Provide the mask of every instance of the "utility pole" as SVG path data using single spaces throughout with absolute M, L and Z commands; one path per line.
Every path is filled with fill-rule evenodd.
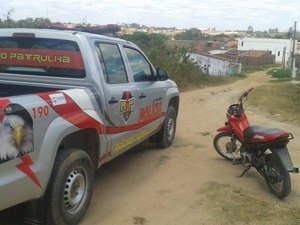
M 291 65 L 292 77 L 294 80 L 296 76 L 295 71 L 295 50 L 296 34 L 296 27 L 297 23 L 295 20 L 294 25 L 294 30 L 292 38 L 293 42 L 293 46 L 291 56 Z

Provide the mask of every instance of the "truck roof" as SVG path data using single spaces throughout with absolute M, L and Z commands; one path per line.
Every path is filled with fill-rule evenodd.
M 1 28 L 0 31 L 0 37 L 12 37 L 14 33 L 33 34 L 37 37 L 44 38 L 49 38 L 70 39 L 74 39 L 74 37 L 79 36 L 85 37 L 85 38 L 89 39 L 94 38 L 113 41 L 117 41 L 119 42 L 133 44 L 133 43 L 124 40 L 119 38 L 114 37 L 110 37 L 103 35 L 90 33 L 81 31 L 73 30 L 63 30 L 47 29 L 41 28 L 43 29 L 23 28 Z

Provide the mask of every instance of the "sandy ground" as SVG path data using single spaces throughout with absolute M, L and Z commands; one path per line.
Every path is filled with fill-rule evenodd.
M 269 191 L 263 179 L 253 168 L 242 178 L 237 177 L 242 173 L 243 169 L 240 165 L 232 165 L 220 157 L 214 150 L 212 144 L 213 138 L 216 134 L 216 129 L 225 123 L 225 113 L 228 105 L 234 103 L 242 92 L 251 87 L 262 85 L 270 79 L 261 71 L 233 84 L 185 92 L 181 94 L 180 110 L 178 120 L 176 137 L 173 146 L 168 149 L 162 150 L 158 149 L 153 145 L 145 143 L 126 153 L 104 166 L 96 172 L 96 181 L 93 198 L 89 210 L 79 225 L 143 225 L 215 225 L 214 215 L 209 209 L 198 203 L 201 199 L 199 193 L 203 186 L 211 182 L 215 182 L 236 187 L 246 191 L 256 198 L 268 201 L 279 201 Z M 245 108 L 250 124 L 280 128 L 292 132 L 296 138 L 290 142 L 289 147 L 294 164 L 300 165 L 300 153 L 298 149 L 300 145 L 300 126 L 280 121 L 280 116 L 273 116 L 259 112 L 254 108 L 249 107 L 246 102 Z M 300 206 L 300 175 L 291 174 L 292 184 L 292 193 L 283 201 L 279 204 L 295 205 Z M 16 214 L 16 209 L 5 210 L 5 214 Z M 8 221 L 0 224 L 13 224 Z
M 183 225 L 214 224 L 212 221 L 214 216 L 209 209 L 204 209 L 197 202 L 199 198 L 198 193 L 205 183 L 216 181 L 220 183 L 232 185 L 246 190 L 258 197 L 272 200 L 275 198 L 269 191 L 262 177 L 253 169 L 242 178 L 238 178 L 243 169 L 240 165 L 234 166 L 221 158 L 213 149 L 212 142 L 216 129 L 224 124 L 226 110 L 229 104 L 234 103 L 242 92 L 253 86 L 261 85 L 270 79 L 262 72 L 258 72 L 245 79 L 229 85 L 198 90 L 182 93 L 181 98 L 176 137 L 174 145 L 170 148 L 165 150 L 159 150 L 152 146 L 142 145 L 136 150 L 125 154 L 97 172 L 95 192 L 90 209 L 80 225 L 100 224 L 105 225 L 123 225 L 141 224 L 164 225 Z M 272 118 L 246 106 L 248 118 L 251 123 L 269 127 L 277 127 L 292 132 L 296 138 L 289 146 L 294 163 L 300 166 L 300 152 L 296 150 L 300 143 L 300 139 L 296 139 L 300 134 L 300 127 L 278 121 L 278 117 Z M 300 177 L 296 174 L 291 174 L 292 182 L 292 192 L 284 201 L 288 204 L 300 204 Z

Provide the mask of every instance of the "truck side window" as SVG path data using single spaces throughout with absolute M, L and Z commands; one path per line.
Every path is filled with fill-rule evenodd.
M 135 82 L 141 82 L 152 81 L 153 79 L 152 69 L 151 69 L 150 65 L 143 55 L 139 52 L 138 51 L 131 48 L 124 47 L 125 52 L 127 56 L 131 69 L 133 76 Z
M 114 44 L 99 43 L 96 45 L 97 51 L 97 53 L 105 76 L 106 82 L 110 84 L 127 83 L 128 81 L 124 63 L 119 50 L 118 46 Z

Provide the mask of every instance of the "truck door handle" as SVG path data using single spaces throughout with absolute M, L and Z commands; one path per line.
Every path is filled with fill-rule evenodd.
M 141 99 L 146 97 L 147 96 L 143 94 L 145 93 L 141 93 L 139 97 Z
M 114 104 L 118 103 L 118 100 L 114 97 L 112 97 L 110 101 L 109 99 L 109 104 Z

